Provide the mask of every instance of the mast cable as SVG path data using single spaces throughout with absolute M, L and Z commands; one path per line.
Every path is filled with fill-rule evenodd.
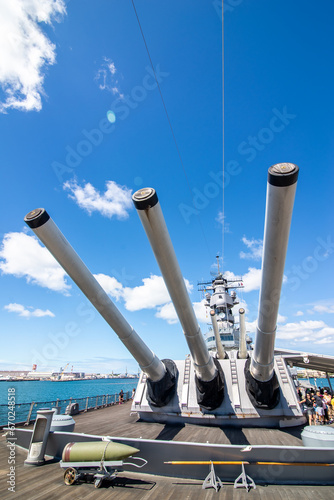
M 141 33 L 151 66 L 157 86 L 161 99 L 168 122 L 172 135 L 176 148 L 182 168 L 191 197 L 192 203 L 195 209 L 194 199 L 190 184 L 184 165 L 180 151 L 172 125 L 162 93 L 155 71 L 146 40 L 143 31 L 136 8 L 135 7 L 134 0 L 131 0 L 132 4 L 139 27 Z M 205 242 L 208 250 L 210 254 L 210 250 L 205 233 L 200 214 L 197 214 L 203 236 Z
M 225 232 L 225 97 L 224 86 L 225 74 L 224 53 L 224 1 L 222 1 L 222 166 L 223 174 L 222 197 L 222 273 L 223 275 L 224 263 L 224 254 Z

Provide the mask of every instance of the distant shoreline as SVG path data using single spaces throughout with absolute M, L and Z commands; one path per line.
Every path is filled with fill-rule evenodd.
M 0 382 L 24 382 L 37 381 L 60 382 L 72 382 L 77 381 L 100 380 L 137 380 L 140 378 L 137 376 L 129 376 L 125 377 L 90 377 L 80 378 L 64 379 L 56 380 L 45 378 L 12 378 L 0 379 Z

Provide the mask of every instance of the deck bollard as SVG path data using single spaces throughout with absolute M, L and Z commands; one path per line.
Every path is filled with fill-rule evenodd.
M 54 410 L 38 410 L 30 444 L 27 458 L 24 463 L 26 465 L 37 465 L 35 466 L 43 465 L 45 461 L 44 457 L 49 434 L 51 425 L 52 418 L 54 414 Z

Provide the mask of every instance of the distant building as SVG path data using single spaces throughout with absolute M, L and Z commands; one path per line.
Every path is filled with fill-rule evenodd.
M 54 372 L 51 371 L 47 372 L 43 372 L 31 371 L 27 373 L 27 378 L 31 378 L 48 379 L 54 377 Z

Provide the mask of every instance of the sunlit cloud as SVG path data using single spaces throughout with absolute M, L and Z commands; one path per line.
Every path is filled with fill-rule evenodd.
M 314 312 L 322 314 L 334 314 L 334 304 L 318 304 L 313 307 Z
M 166 321 L 170 324 L 174 324 L 178 322 L 178 319 L 173 303 L 171 302 L 168 303 L 156 309 L 158 309 L 155 315 L 158 318 L 162 319 Z
M 46 248 L 41 246 L 38 241 L 34 236 L 30 236 L 24 233 L 13 232 L 5 234 L 0 251 L 0 269 L 3 274 L 12 275 L 19 278 L 24 277 L 28 283 L 35 284 L 48 289 L 64 293 L 67 296 L 71 287 L 66 281 L 67 274 L 65 272 Z
M 248 252 L 241 251 L 239 255 L 241 259 L 261 260 L 263 251 L 263 241 L 260 239 L 257 240 L 253 238 L 249 240 L 246 236 L 243 236 L 242 241 L 246 246 L 248 248 Z
M 118 301 L 122 296 L 123 298 L 123 285 L 115 278 L 101 273 L 99 274 L 94 275 L 97 280 L 107 294 L 108 294 L 114 298 Z
M 119 219 L 124 219 L 128 217 L 129 213 L 128 213 L 133 207 L 131 196 L 132 190 L 125 186 L 121 186 L 113 181 L 106 181 L 106 190 L 104 193 L 100 193 L 90 182 L 80 186 L 75 180 L 64 182 L 63 188 L 70 192 L 69 197 L 76 202 L 78 206 L 88 212 L 90 215 L 94 212 L 98 212 L 102 215 L 109 218 L 115 217 Z
M 47 66 L 54 64 L 56 60 L 55 53 L 55 46 L 43 32 L 41 22 L 51 26 L 53 21 L 60 21 L 66 12 L 64 0 L 28 0 L 11 0 L 0 2 L 1 27 L 0 34 L 0 49 L 1 53 L 0 64 L 0 84 L 4 95 L 0 103 L 0 112 L 6 113 L 9 108 L 25 111 L 40 111 L 42 107 L 42 96 L 45 92 L 43 86 Z
M 282 325 L 278 325 L 277 330 L 277 338 L 291 341 L 302 342 L 311 342 L 319 344 L 334 342 L 334 329 L 321 320 L 307 320 L 309 321 L 304 321 L 289 323 Z M 326 338 L 326 341 L 322 340 Z
M 106 90 L 119 97 L 119 98 L 123 98 L 124 96 L 120 90 L 118 78 L 116 76 L 117 70 L 114 62 L 110 58 L 104 57 L 101 65 L 94 78 L 98 85 L 100 90 Z
M 55 317 L 55 314 L 53 313 L 49 310 L 33 309 L 35 308 L 29 306 L 27 307 L 17 303 L 11 303 L 5 306 L 3 308 L 9 312 L 16 313 L 20 316 L 27 318 L 35 317 L 39 317 L 38 318 L 47 316 L 51 317 Z

